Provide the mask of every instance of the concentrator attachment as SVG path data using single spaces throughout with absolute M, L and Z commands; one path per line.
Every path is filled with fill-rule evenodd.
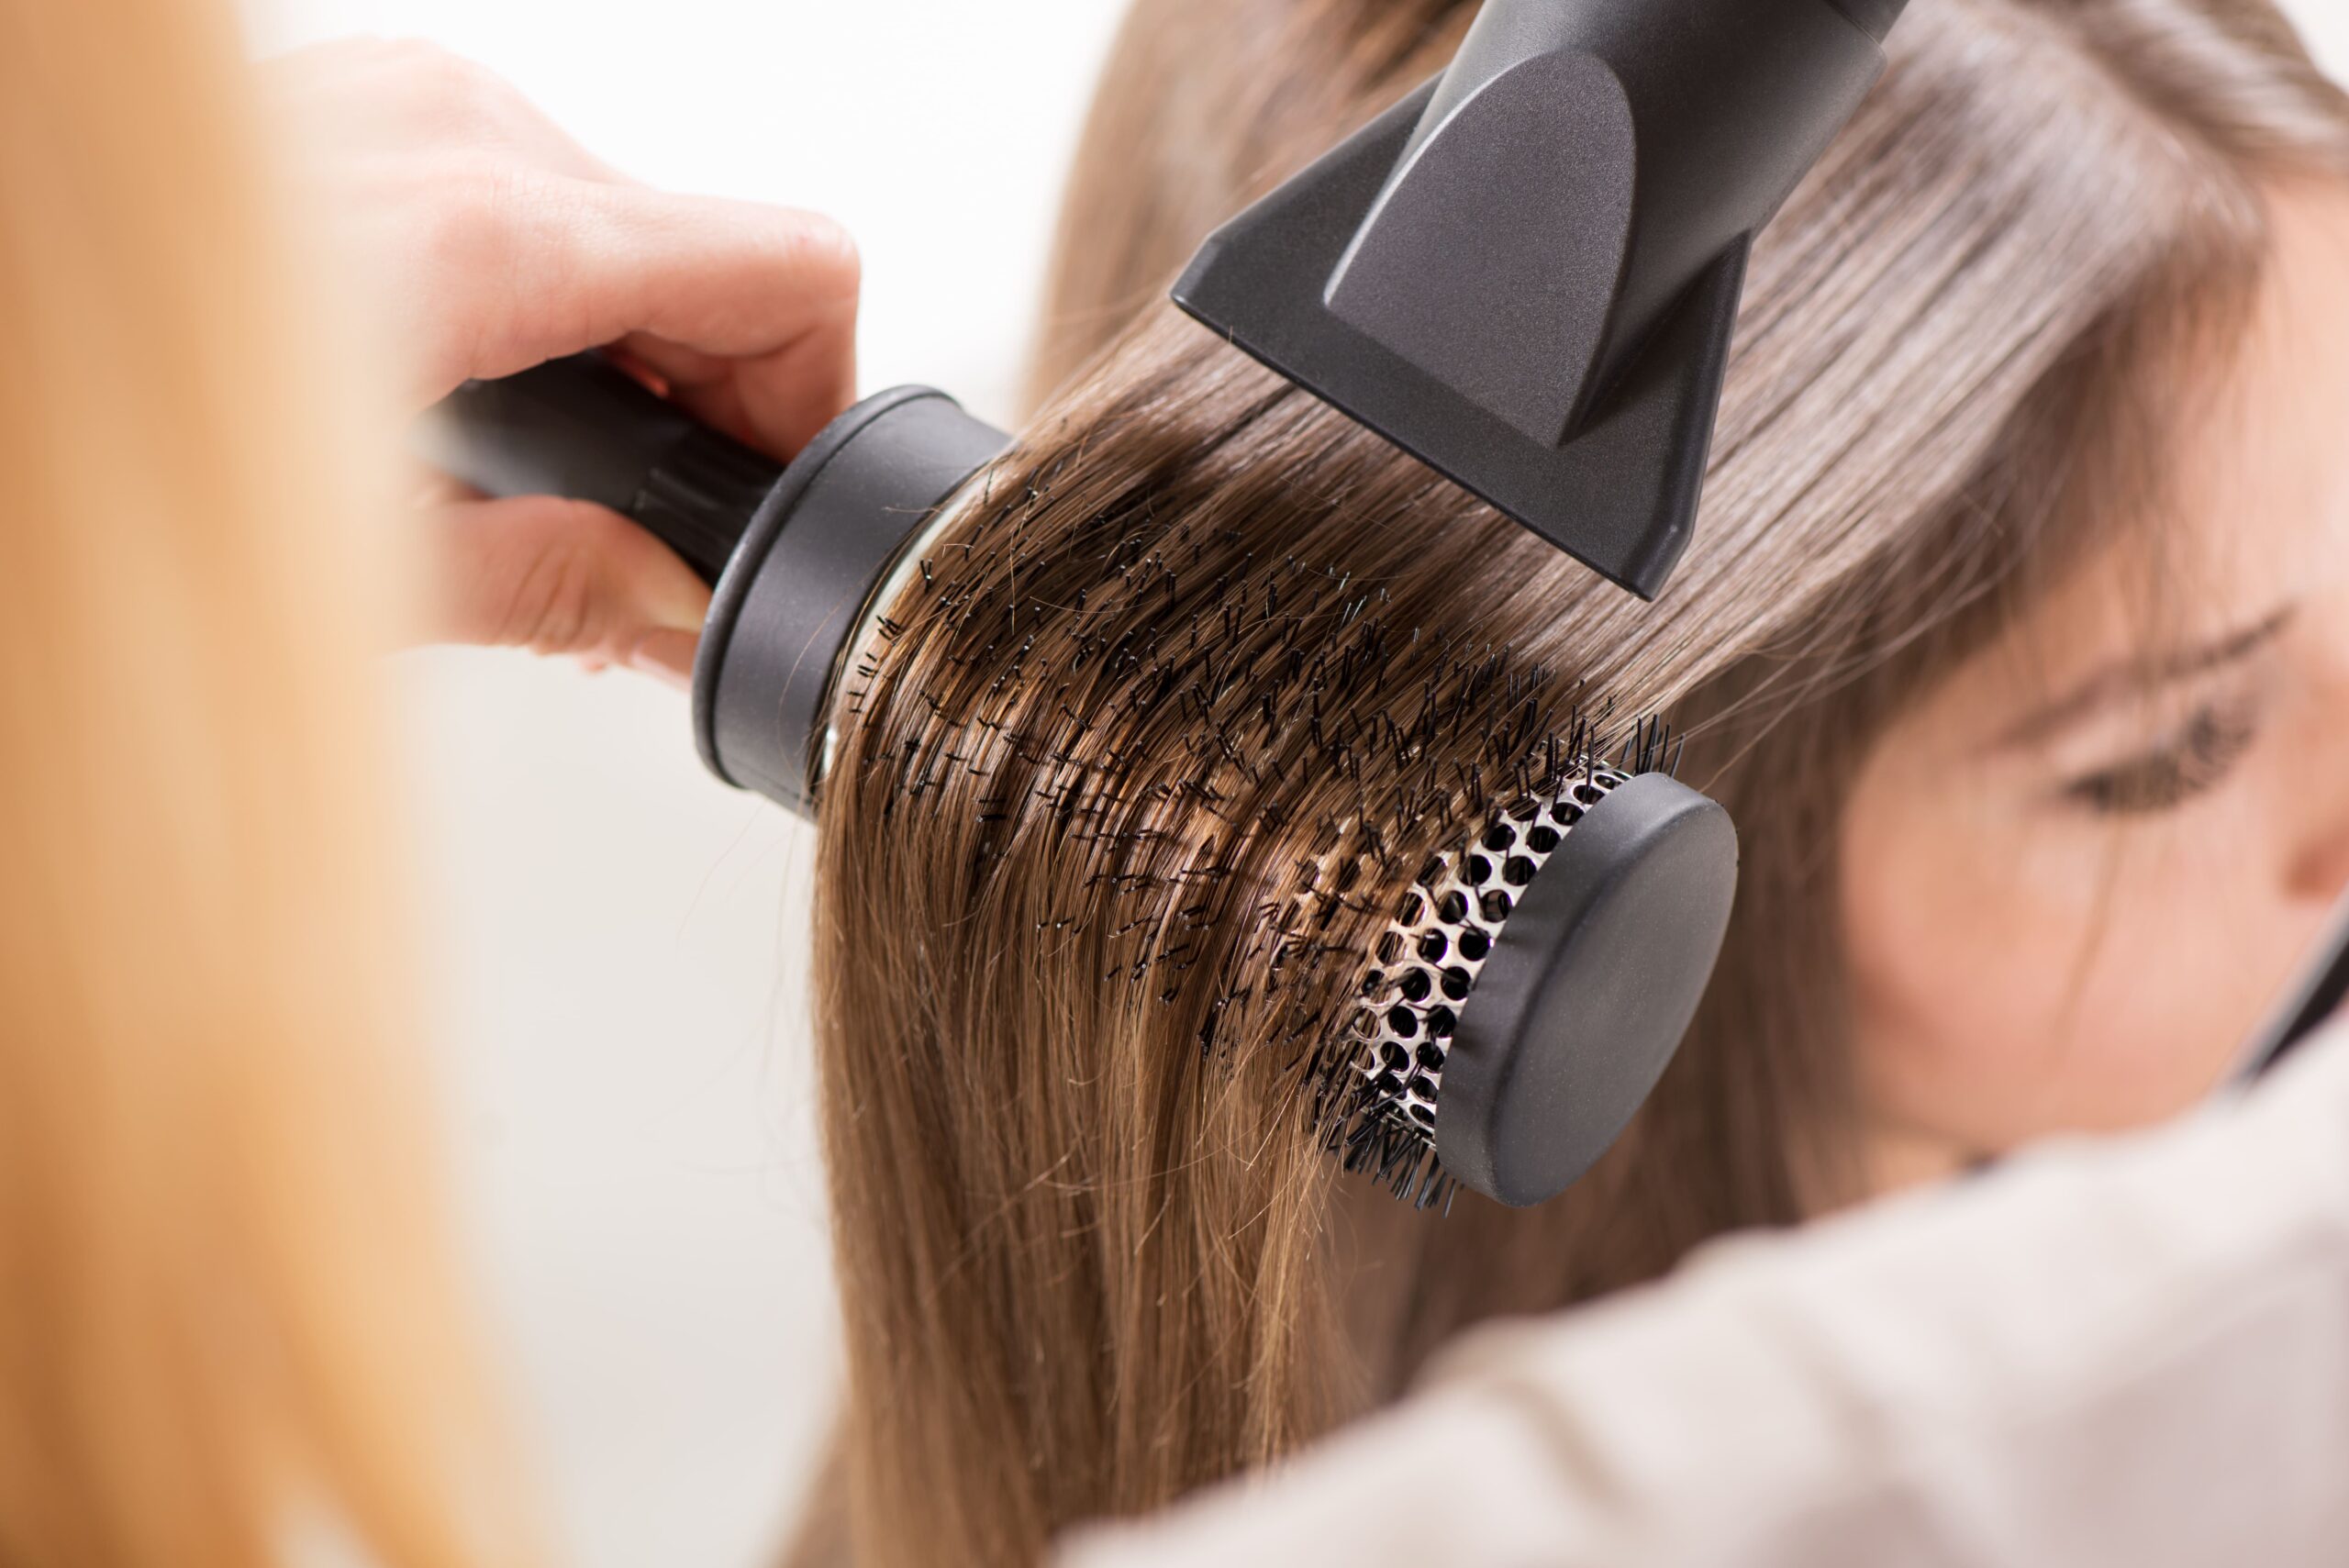
M 874 395 L 839 417 L 785 467 L 708 428 L 593 353 L 551 362 L 506 380 L 469 383 L 442 404 L 427 428 L 429 456 L 452 476 L 491 495 L 549 495 L 596 502 L 631 518 L 665 541 L 715 589 L 693 680 L 695 728 L 703 762 L 722 779 L 812 816 L 835 683 L 870 606 L 908 542 L 973 474 L 1004 452 L 1010 440 L 937 390 L 906 386 Z
M 1906 0 L 1487 0 L 1450 70 L 1209 238 L 1173 292 L 1177 304 L 1238 346 L 1631 591 L 1651 599 L 1663 588 L 1692 536 L 1752 239 L 1821 156 L 1885 68 L 1882 43 Z

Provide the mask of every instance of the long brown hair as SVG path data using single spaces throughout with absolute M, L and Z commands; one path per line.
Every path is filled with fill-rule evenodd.
M 0 0 L 0 464 L 8 500 L 0 522 L 0 1562 L 106 1568 L 255 1568 L 339 1547 L 391 1568 L 459 1568 L 532 1560 L 441 1227 L 401 913 L 398 820 L 374 705 L 387 555 L 370 450 L 274 209 L 228 7 L 170 0 Z
M 1057 387 L 1014 453 L 959 506 L 859 672 L 823 811 L 818 909 L 819 1055 L 851 1378 L 841 1473 L 854 1551 L 871 1563 L 1022 1562 L 1074 1519 L 1142 1509 L 1282 1451 L 1395 1387 L 1431 1344 L 1482 1315 L 1562 1304 L 1654 1275 L 1711 1234 L 1790 1221 L 1851 1188 L 1853 1091 L 1838 999 L 1834 852 L 1842 787 L 1887 717 L 2105 539 L 2144 530 L 2154 513 L 2114 503 L 2148 436 L 2179 416 L 2176 357 L 2223 325 L 2259 273 L 2269 175 L 2349 172 L 2349 117 L 2272 9 L 2253 0 L 1937 0 L 1903 21 L 1887 81 L 1758 245 L 1697 543 L 1660 604 L 1638 606 L 1156 302 L 1203 229 L 1442 64 L 1471 7 L 1440 0 L 1142 0 L 1109 70 L 1070 206 L 1039 383 Z M 1424 860 L 1505 806 L 1575 710 L 1669 711 L 1694 737 L 1685 771 L 1742 824 L 1747 868 L 1731 951 L 1679 1060 L 1631 1135 L 1564 1201 L 1525 1215 L 1468 1200 L 1438 1222 L 1341 1186 L 1299 1106 L 1300 1063 L 1338 1037 L 1375 934 Z

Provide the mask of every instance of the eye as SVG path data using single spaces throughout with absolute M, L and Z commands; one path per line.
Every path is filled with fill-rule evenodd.
M 2196 713 L 2174 740 L 2154 751 L 2081 779 L 2065 787 L 2065 797 L 2103 816 L 2143 816 L 2173 810 L 2221 785 L 2258 739 L 2257 718 L 2247 709 L 2211 706 Z

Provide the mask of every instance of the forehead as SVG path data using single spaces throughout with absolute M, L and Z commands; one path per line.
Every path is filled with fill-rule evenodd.
M 2328 182 L 2277 186 L 2270 193 L 2273 239 L 2259 287 L 2239 334 L 2183 363 L 2187 414 L 2169 430 L 2165 450 L 2142 454 L 2162 475 L 2159 527 L 2121 527 L 2119 545 L 2053 593 L 2024 628 L 2039 668 L 2114 652 L 2149 634 L 2155 616 L 2165 639 L 2202 640 L 2254 624 L 2283 603 L 2338 590 L 2349 575 L 2349 185 Z M 2157 560 L 2149 566 L 2142 542 L 2158 538 Z
M 2328 183 L 2277 186 L 2271 192 L 2272 243 L 2257 292 L 2237 332 L 2176 364 L 2194 384 L 2181 387 L 2188 413 L 2169 425 L 2159 450 L 2133 453 L 2158 476 L 2159 518 L 2117 518 L 2116 544 L 2051 587 L 2017 626 L 1978 653 L 1927 702 L 1941 717 L 2010 713 L 2094 669 L 2159 645 L 2193 646 L 2256 626 L 2287 605 L 2325 601 L 2349 611 L 2349 185 Z
M 2311 573 L 2335 568 L 2349 515 L 2349 185 L 2329 183 L 2277 186 L 2271 191 L 2271 255 L 2245 331 L 2228 361 L 2211 366 L 2215 393 L 2176 435 L 2172 489 L 2185 536 L 2185 563 L 2229 595 L 2286 593 L 2312 586 Z

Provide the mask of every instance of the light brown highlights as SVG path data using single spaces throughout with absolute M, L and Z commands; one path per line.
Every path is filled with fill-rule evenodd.
M 819 1053 L 852 1384 L 827 1539 L 868 1563 L 1028 1562 L 1074 1520 L 1141 1510 L 1282 1451 L 1393 1392 L 1436 1341 L 1480 1317 L 1553 1307 L 1652 1276 L 1723 1230 L 1792 1222 L 1846 1189 L 1852 1089 L 1835 982 L 1834 829 L 1849 774 L 1887 717 L 2134 515 L 2087 503 L 2163 418 L 2163 345 L 2224 317 L 2259 272 L 2268 171 L 2347 169 L 2342 106 L 2266 5 L 2205 0 L 1941 0 L 1903 20 L 1887 80 L 1757 247 L 1697 543 L 1660 604 L 1640 605 L 1174 313 L 1163 290 L 1209 227 L 1441 67 L 1473 7 L 1428 0 L 1143 0 L 1110 67 L 1073 192 L 1038 384 L 1053 389 L 1013 452 L 941 533 L 859 686 L 821 815 Z M 1747 849 L 1740 910 L 1720 975 L 1678 1062 L 1629 1137 L 1564 1200 L 1520 1215 L 1464 1196 L 1445 1220 L 1342 1181 L 1316 1138 L 1299 1063 L 1346 1034 L 1363 971 L 1421 868 L 1531 792 L 1582 717 L 1666 711 L 1689 738 L 1683 776 L 1731 809 Z

